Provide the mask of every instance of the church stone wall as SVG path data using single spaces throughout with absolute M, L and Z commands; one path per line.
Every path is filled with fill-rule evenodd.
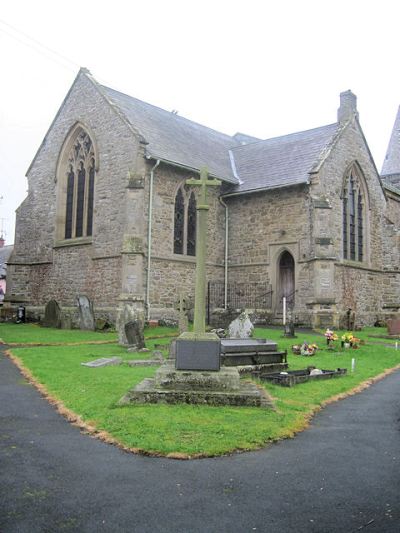
M 72 304 L 76 293 L 84 293 L 92 300 L 95 306 L 115 305 L 121 289 L 121 263 L 120 258 L 125 218 L 125 202 L 128 171 L 135 171 L 138 143 L 130 129 L 85 75 L 80 75 L 60 109 L 28 172 L 28 195 L 17 211 L 15 248 L 9 271 L 9 290 L 6 298 L 12 301 L 23 301 L 31 306 L 43 305 L 52 298 L 57 299 L 61 306 Z M 93 238 L 91 244 L 69 243 L 65 241 L 59 244 L 55 241 L 57 213 L 57 188 L 61 179 L 56 174 L 60 151 L 71 129 L 78 121 L 87 129 L 95 144 L 99 155 L 98 168 L 95 179 Z M 24 273 L 23 279 L 20 274 L 22 269 Z
M 291 253 L 295 262 L 295 312 L 299 321 L 308 323 L 309 312 L 305 304 L 311 298 L 310 277 L 310 256 L 309 237 L 311 229 L 310 224 L 310 209 L 307 188 L 303 186 L 294 187 L 225 198 L 229 208 L 229 282 L 244 283 L 252 282 L 259 283 L 264 282 L 272 285 L 272 311 L 280 314 L 282 307 L 278 293 L 278 264 L 280 256 L 285 249 Z
M 386 269 L 393 269 L 393 264 L 389 266 L 385 257 L 386 247 L 393 249 L 393 242 L 386 228 L 385 214 L 387 209 L 387 203 L 372 159 L 356 121 L 353 121 L 342 133 L 317 175 L 312 176 L 311 187 L 311 195 L 319 201 L 327 200 L 329 209 L 314 209 L 314 234 L 312 240 L 316 257 L 322 257 L 321 248 L 315 244 L 322 237 L 331 241 L 328 254 L 335 265 L 334 275 L 325 281 L 331 288 L 331 300 L 335 302 L 331 309 L 339 315 L 340 324 L 345 325 L 346 311 L 350 308 L 355 312 L 356 324 L 372 324 L 384 313 L 384 309 L 391 297 L 390 293 L 394 291 L 397 284 L 396 276 L 389 275 Z M 360 263 L 343 259 L 342 242 L 342 198 L 343 178 L 353 162 L 357 162 L 363 173 L 368 191 L 369 205 L 365 210 L 366 215 L 364 237 L 366 244 L 366 260 Z M 318 284 L 321 273 L 317 270 L 315 278 Z
M 174 213 L 176 192 L 181 184 L 188 178 L 198 178 L 198 174 L 177 168 L 161 164 L 154 172 L 151 269 L 150 280 L 150 300 L 151 314 L 155 317 L 173 315 L 172 309 L 176 306 L 181 293 L 186 297 L 194 297 L 195 275 L 195 257 L 173 253 L 174 236 Z M 210 208 L 208 212 L 207 253 L 207 281 L 223 281 L 224 240 L 225 230 L 225 216 L 224 209 L 218 199 L 220 191 L 218 187 L 209 190 L 208 197 Z M 147 168 L 145 217 L 147 226 L 148 218 L 149 175 L 151 166 Z M 197 186 L 194 190 L 197 197 L 199 192 Z M 145 239 L 147 243 L 147 228 Z M 147 263 L 147 254 L 145 261 Z

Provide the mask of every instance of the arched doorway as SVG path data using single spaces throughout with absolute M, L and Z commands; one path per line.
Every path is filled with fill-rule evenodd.
M 278 263 L 278 284 L 279 306 L 282 306 L 283 297 L 286 297 L 286 304 L 288 309 L 293 309 L 295 301 L 295 264 L 294 259 L 290 252 L 284 251 L 280 256 Z

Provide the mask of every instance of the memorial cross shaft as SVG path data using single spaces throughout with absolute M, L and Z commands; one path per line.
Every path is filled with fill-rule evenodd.
M 186 180 L 186 184 L 192 186 L 201 186 L 200 193 L 197 205 L 196 244 L 196 273 L 195 296 L 194 321 L 194 334 L 205 334 L 205 311 L 206 279 L 206 265 L 207 243 L 207 217 L 209 206 L 207 196 L 207 187 L 221 185 L 221 181 L 216 179 L 208 179 L 208 169 L 204 167 L 200 169 L 200 179 L 190 179 Z

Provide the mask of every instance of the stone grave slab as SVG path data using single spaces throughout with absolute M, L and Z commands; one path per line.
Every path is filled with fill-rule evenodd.
M 100 358 L 96 360 L 88 362 L 82 362 L 81 364 L 82 366 L 86 366 L 92 368 L 96 368 L 108 366 L 116 366 L 121 364 L 122 362 L 122 358 L 120 357 L 111 357 L 107 358 Z

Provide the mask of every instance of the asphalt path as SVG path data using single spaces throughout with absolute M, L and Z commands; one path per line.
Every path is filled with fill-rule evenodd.
M 400 372 L 396 372 L 359 394 L 330 405 L 315 416 L 310 428 L 292 439 L 280 442 L 258 451 L 218 458 L 183 461 L 134 455 L 83 434 L 59 415 L 21 375 L 16 367 L 1 353 L 0 358 L 0 532 L 152 532 L 213 532 L 217 533 L 254 532 L 344 532 L 400 532 Z

